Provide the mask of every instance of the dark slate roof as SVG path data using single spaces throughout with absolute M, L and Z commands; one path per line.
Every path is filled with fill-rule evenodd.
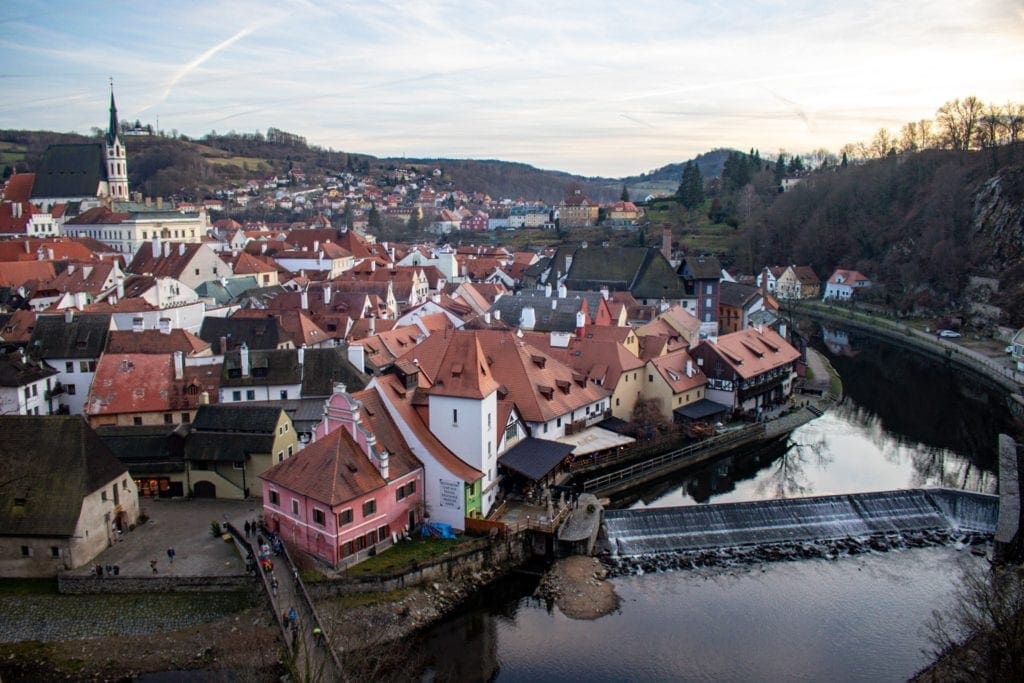
M 705 398 L 695 402 L 675 409 L 674 413 L 689 419 L 702 419 L 714 415 L 725 413 L 732 409 L 729 407 L 715 402 Z
M 99 143 L 84 143 L 80 144 L 59 144 L 48 146 L 36 175 L 32 193 L 32 198 L 67 197 L 96 197 L 99 183 L 106 180 L 103 145 Z
M 718 280 L 721 276 L 721 265 L 717 257 L 704 255 L 698 256 L 688 256 L 684 258 L 679 267 L 678 273 L 685 278 Z
M 37 363 L 32 361 L 22 362 L 21 353 L 17 352 L 0 357 L 0 387 L 21 387 L 57 374 L 57 371 L 51 368 L 44 363 Z
M 598 291 L 603 286 L 612 291 L 630 291 L 636 299 L 681 299 L 684 295 L 683 286 L 670 264 L 658 250 L 651 248 L 632 247 L 618 248 L 577 248 L 565 284 L 569 289 Z
M 100 426 L 96 428 L 97 435 L 112 452 L 129 470 L 133 475 L 169 473 L 184 471 L 184 440 L 188 430 L 188 425 L 156 425 L 152 426 Z
M 274 434 L 237 433 L 214 431 L 207 432 L 193 431 L 185 442 L 185 458 L 190 461 L 243 462 L 250 456 L 256 454 L 272 454 L 274 445 Z
M 106 350 L 111 321 L 111 314 L 76 314 L 70 322 L 65 322 L 65 315 L 38 315 L 29 345 L 29 349 L 33 357 L 45 359 L 97 359 Z
M 258 406 L 227 404 L 200 405 L 192 422 L 193 431 L 218 431 L 238 433 L 245 433 L 274 434 L 282 411 L 280 407 L 266 405 Z
M 557 442 L 527 437 L 505 453 L 499 459 L 499 463 L 505 467 L 535 481 L 542 479 L 561 463 L 563 459 L 571 453 L 576 446 Z
M 526 277 L 540 278 L 544 271 L 550 267 L 552 263 L 552 257 L 541 257 L 538 261 L 523 269 L 523 276 Z
M 298 364 L 298 349 L 269 350 L 250 350 L 250 373 L 248 377 L 232 376 L 240 367 L 240 353 L 236 350 L 225 355 L 222 372 L 221 387 L 226 388 L 294 384 L 301 384 L 302 397 L 328 396 L 332 393 L 334 382 L 342 382 L 352 391 L 364 389 L 370 377 L 355 369 L 348 360 L 345 346 L 314 349 L 306 349 L 304 353 L 304 368 Z
M 42 536 L 69 537 L 75 532 L 84 498 L 112 481 L 128 474 L 126 468 L 80 416 L 0 416 L 0 460 L 10 471 L 3 477 L 10 482 L 0 488 L 0 536 Z M 15 499 L 25 499 L 25 506 L 15 506 Z
M 211 344 L 212 352 L 217 356 L 231 350 L 237 350 L 243 342 L 251 350 L 264 350 L 275 349 L 285 339 L 278 320 L 272 317 L 255 319 L 251 318 L 220 318 L 208 316 L 204 318 L 199 337 Z M 226 337 L 228 349 L 220 349 L 220 337 Z
M 321 397 L 290 399 L 282 399 L 270 401 L 246 401 L 245 406 L 274 406 L 284 410 L 291 420 L 295 431 L 301 434 L 311 433 L 316 424 L 322 420 L 324 414 L 325 398 Z
M 630 435 L 633 430 L 633 426 L 628 422 L 616 417 L 609 417 L 597 424 L 597 426 L 612 432 L 624 435 Z
M 558 331 L 565 332 L 573 332 L 576 327 L 576 314 L 581 308 L 583 298 L 578 292 L 570 292 L 566 298 L 548 297 L 543 290 L 524 290 L 513 296 L 503 296 L 496 300 L 489 310 L 492 314 L 496 311 L 501 311 L 501 321 L 515 327 L 520 325 L 523 307 L 533 306 L 535 313 L 535 324 L 532 330 L 544 332 Z M 551 308 L 555 301 L 555 309 Z M 600 297 L 599 292 L 594 295 Z
M 734 282 L 724 281 L 720 283 L 719 296 L 719 304 L 739 308 L 743 308 L 754 298 L 760 294 L 760 290 L 756 287 L 751 285 L 746 285 Z

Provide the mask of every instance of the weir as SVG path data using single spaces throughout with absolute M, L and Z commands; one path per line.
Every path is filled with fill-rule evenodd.
M 999 505 L 998 496 L 945 489 L 913 489 L 738 503 L 631 510 L 606 510 L 603 529 L 612 555 L 627 556 L 864 537 L 880 534 L 897 534 L 936 530 L 957 531 L 991 534 L 995 532 Z

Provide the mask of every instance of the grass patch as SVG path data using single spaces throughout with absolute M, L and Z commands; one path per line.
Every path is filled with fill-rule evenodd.
M 390 573 L 408 569 L 416 564 L 422 564 L 442 556 L 465 542 L 465 539 L 448 539 L 417 538 L 409 540 L 404 540 L 350 568 L 344 572 L 349 576 L 359 576 Z
M 300 571 L 300 577 L 303 583 L 316 583 L 324 581 L 326 577 L 323 573 L 316 569 L 305 569 Z
M 815 375 L 813 370 L 809 365 L 805 371 L 805 379 L 809 381 L 814 379 Z
M 55 595 L 59 594 L 57 580 L 48 578 L 8 578 L 6 579 L 0 579 L 0 595 Z
M 351 594 L 333 598 L 328 601 L 332 606 L 344 609 L 348 609 L 371 605 L 397 602 L 418 588 L 403 588 L 389 591 L 375 591 Z

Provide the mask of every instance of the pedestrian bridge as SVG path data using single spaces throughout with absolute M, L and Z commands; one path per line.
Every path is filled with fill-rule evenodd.
M 999 503 L 998 496 L 947 489 L 913 489 L 738 503 L 627 510 L 605 510 L 604 531 L 611 554 L 623 557 L 661 553 L 697 551 L 713 549 L 868 537 L 879 534 L 899 534 L 939 530 L 992 534 L 996 531 Z

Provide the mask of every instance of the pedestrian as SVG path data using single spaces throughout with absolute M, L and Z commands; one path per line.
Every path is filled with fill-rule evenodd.
M 298 622 L 298 615 L 294 607 L 291 607 L 288 612 L 289 622 L 294 626 L 296 626 Z
M 120 568 L 119 570 L 119 565 L 115 564 L 113 566 L 113 573 L 114 577 L 119 575 Z
M 104 569 L 102 565 L 98 564 L 95 567 L 95 574 L 98 578 L 102 578 L 104 573 Z
M 150 560 L 150 566 L 153 574 L 157 574 L 158 572 L 157 565 L 157 561 L 155 558 Z
M 299 643 L 298 642 L 298 627 L 296 622 L 292 622 L 290 632 L 291 630 L 291 635 L 293 647 L 297 653 Z
M 279 585 L 276 576 L 272 576 L 271 581 L 271 586 L 272 596 L 276 598 L 278 593 L 278 589 Z
M 323 633 L 319 625 L 315 625 L 313 629 L 313 633 L 314 641 L 317 645 L 322 645 L 324 642 Z
M 169 563 L 173 565 L 175 555 L 175 551 L 173 547 L 168 547 L 167 551 L 167 555 L 169 559 Z
M 105 572 L 108 576 L 113 574 L 113 568 L 111 564 L 106 564 L 104 568 Z
M 250 536 L 251 527 L 250 522 L 246 519 L 244 526 L 244 530 L 245 538 L 249 538 Z

